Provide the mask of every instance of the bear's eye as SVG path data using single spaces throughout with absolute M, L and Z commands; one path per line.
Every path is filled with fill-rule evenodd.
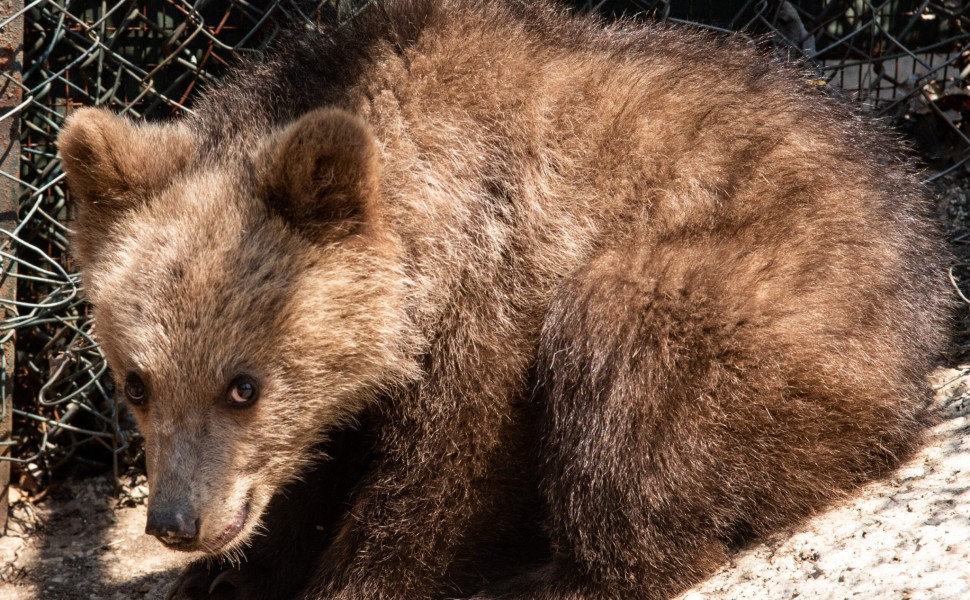
M 143 381 L 140 376 L 134 373 L 128 373 L 126 376 L 124 389 L 127 400 L 132 404 L 137 406 L 141 406 L 145 404 L 147 400 L 147 392 Z
M 258 398 L 259 394 L 258 386 L 253 378 L 247 375 L 240 375 L 233 379 L 228 389 L 226 397 L 228 404 L 233 407 L 240 408 L 247 407 L 255 403 Z

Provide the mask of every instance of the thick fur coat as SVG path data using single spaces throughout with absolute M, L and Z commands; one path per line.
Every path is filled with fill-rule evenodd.
M 927 419 L 925 376 L 945 339 L 944 253 L 929 222 L 927 203 L 889 133 L 860 119 L 748 45 L 688 30 L 575 18 L 542 1 L 385 0 L 334 32 L 293 34 L 264 64 L 248 64 L 205 93 L 192 117 L 161 125 L 138 124 L 93 108 L 74 113 L 59 139 L 69 186 L 80 206 L 75 242 L 102 346 L 145 436 L 151 489 L 148 530 L 173 547 L 209 553 L 174 585 L 173 598 L 391 598 L 668 598 L 701 579 L 742 542 L 816 510 L 869 478 L 886 473 L 917 444 Z

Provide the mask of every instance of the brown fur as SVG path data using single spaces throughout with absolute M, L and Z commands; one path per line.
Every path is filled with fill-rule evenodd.
M 368 598 L 666 598 L 706 576 L 736 544 L 818 509 L 868 478 L 884 474 L 916 446 L 926 419 L 926 373 L 943 342 L 945 307 L 941 249 L 927 216 L 927 204 L 889 134 L 855 117 L 743 43 L 683 30 L 571 18 L 545 3 L 438 0 L 390 0 L 329 35 L 295 34 L 263 65 L 247 65 L 205 96 L 195 117 L 167 126 L 137 126 L 93 109 L 71 117 L 60 142 L 69 184 L 81 204 L 76 245 L 107 357 L 122 386 L 127 372 L 141 373 L 150 399 L 135 410 L 147 443 L 152 506 L 188 506 L 200 520 L 196 548 L 208 548 L 248 502 L 245 527 L 219 554 L 249 562 L 194 566 L 177 586 L 180 597 L 200 597 L 217 576 L 232 597 Z M 225 406 L 226 385 L 241 372 L 261 383 L 261 399 L 247 410 Z

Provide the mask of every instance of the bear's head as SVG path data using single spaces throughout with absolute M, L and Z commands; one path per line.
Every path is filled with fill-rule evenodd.
M 301 472 L 331 428 L 350 422 L 386 388 L 415 375 L 406 306 L 408 283 L 400 268 L 399 247 L 374 205 L 379 189 L 379 147 L 366 123 L 340 109 L 320 109 L 253 141 L 250 151 L 225 156 L 203 151 L 191 126 L 181 122 L 163 125 L 138 124 L 100 109 L 83 109 L 70 117 L 58 141 L 67 181 L 78 208 L 74 244 L 86 293 L 95 309 L 96 334 L 117 381 L 117 396 L 127 398 L 144 436 L 150 488 L 148 532 L 177 549 L 231 553 L 251 537 L 270 499 Z

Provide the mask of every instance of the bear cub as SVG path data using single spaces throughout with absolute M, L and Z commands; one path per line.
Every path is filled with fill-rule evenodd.
M 669 598 L 713 572 L 739 544 L 821 508 L 862 482 L 887 473 L 915 447 L 928 420 L 926 375 L 944 343 L 947 305 L 942 251 L 924 196 L 890 132 L 866 123 L 745 43 L 686 29 L 575 17 L 543 0 L 389 0 L 369 4 L 351 23 L 333 30 L 291 33 L 263 63 L 246 63 L 203 94 L 192 115 L 164 124 L 137 123 L 96 108 L 72 114 L 59 139 L 67 181 L 79 208 L 74 245 L 105 355 L 144 435 L 150 489 L 146 531 L 174 549 L 205 553 L 173 586 L 169 598 L 482 599 Z

